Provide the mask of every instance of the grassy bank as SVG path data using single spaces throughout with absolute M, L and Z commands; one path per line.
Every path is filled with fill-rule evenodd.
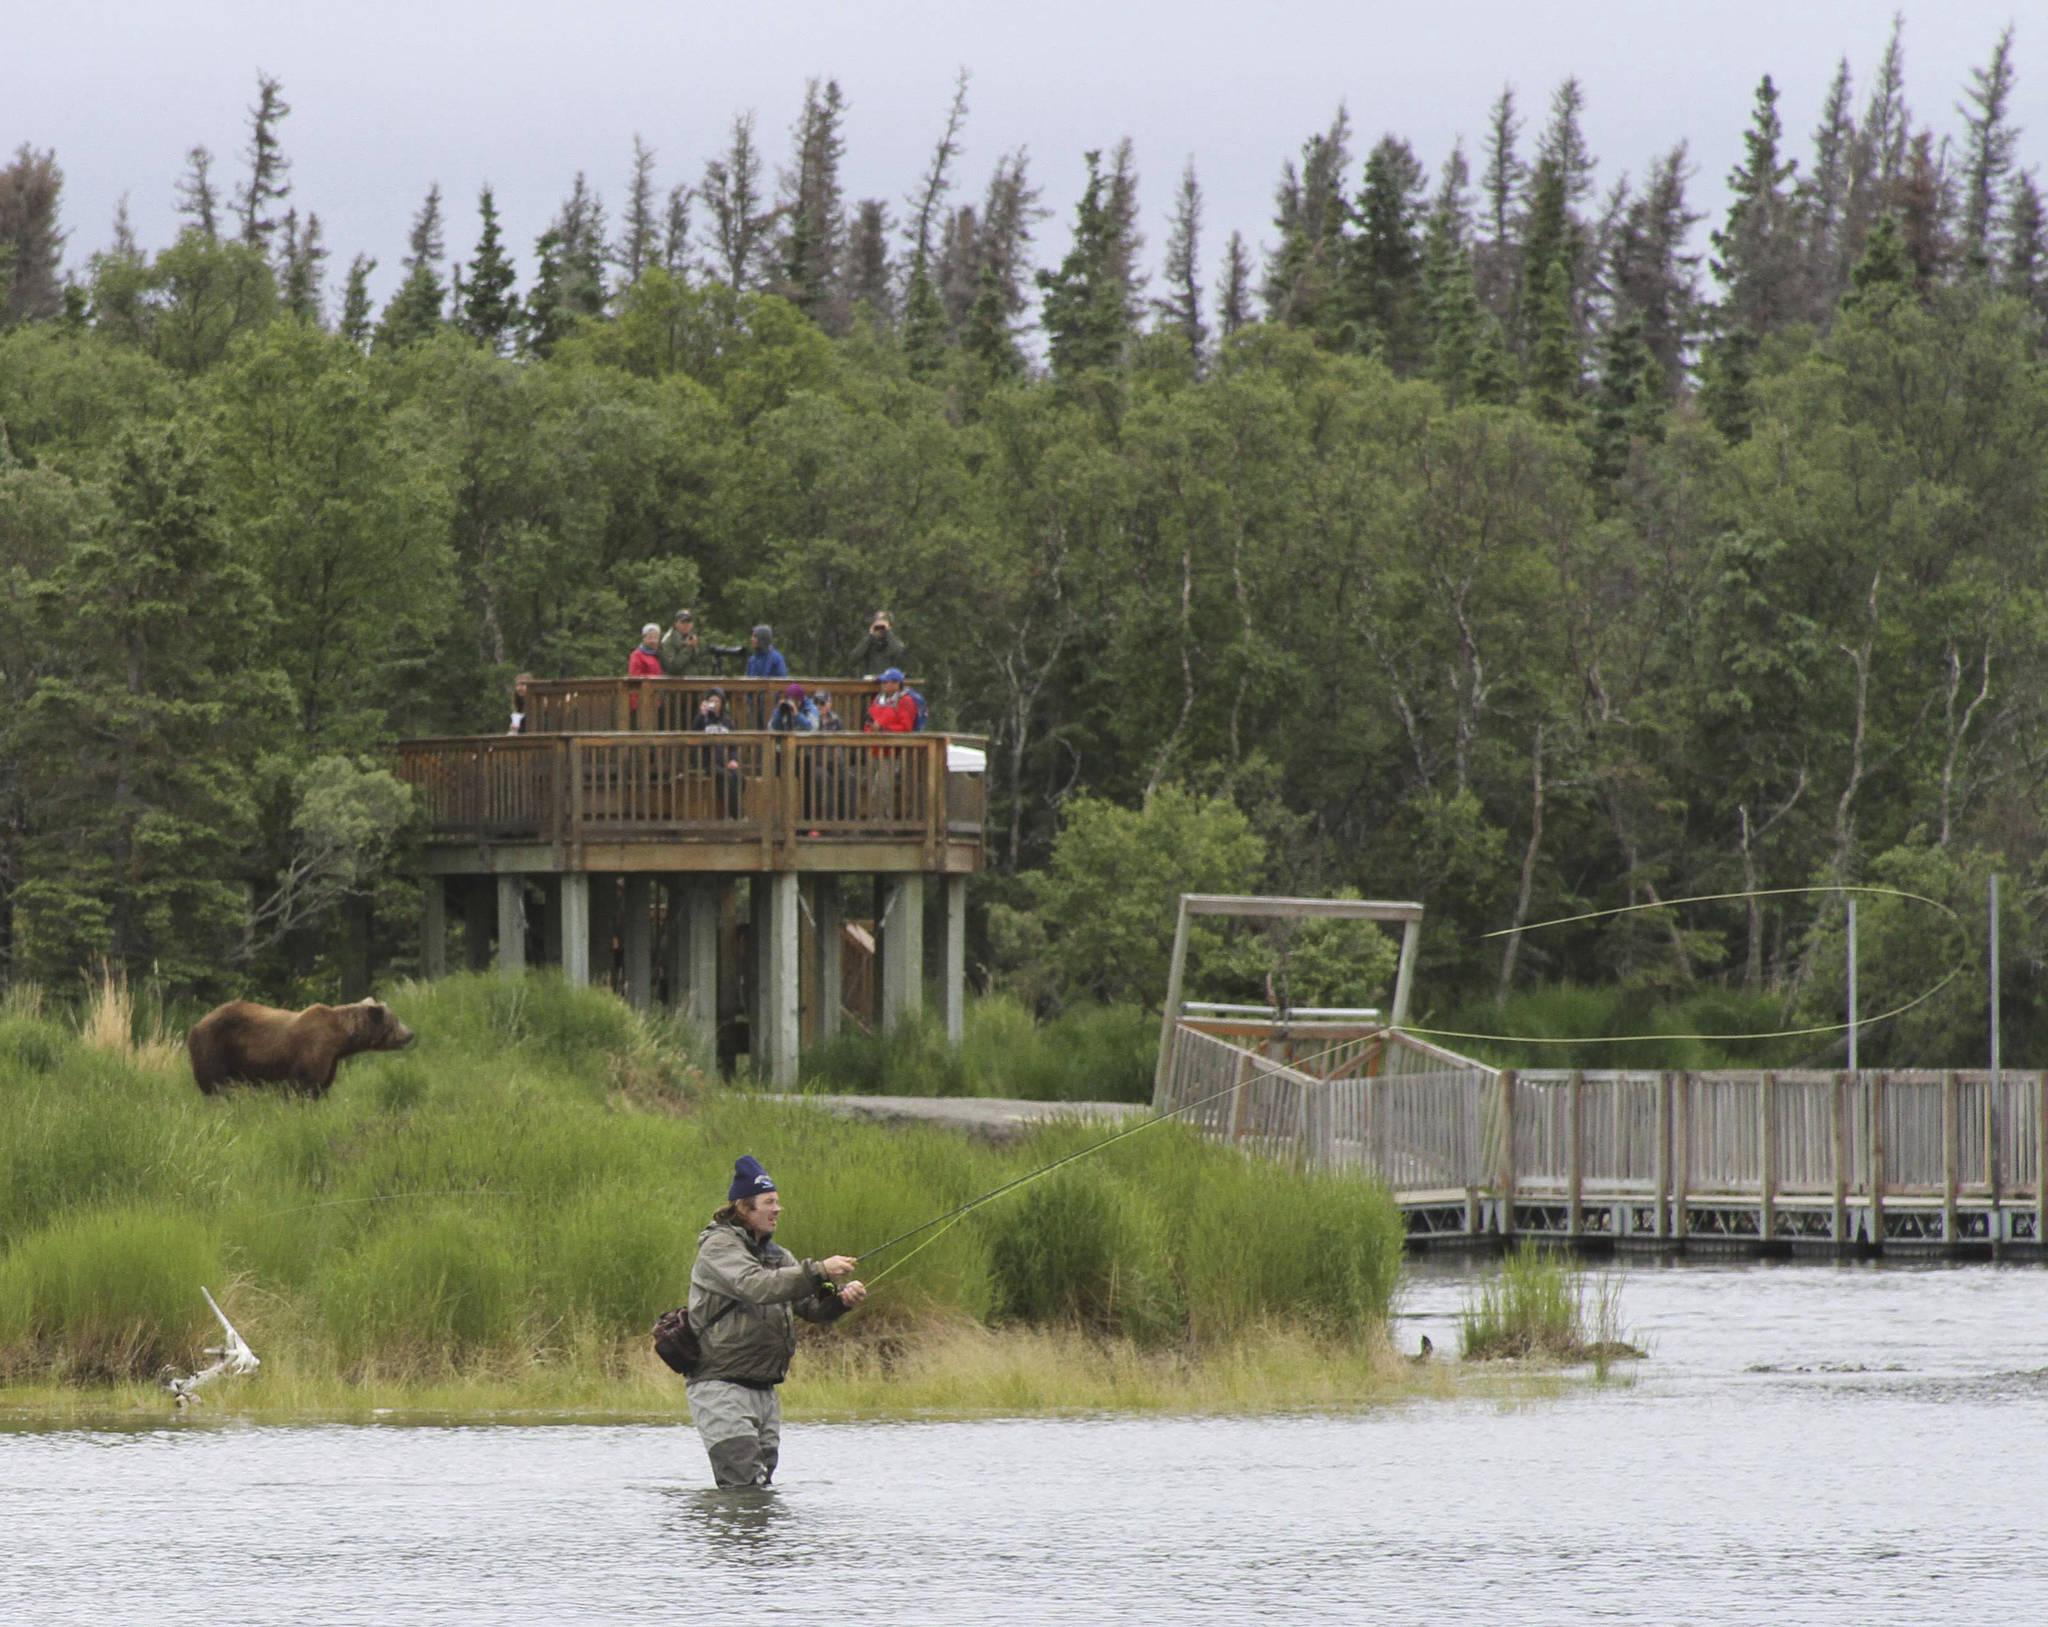
M 392 1003 L 422 1037 L 410 1053 L 350 1061 L 328 1100 L 312 1104 L 250 1091 L 202 1099 L 177 1051 L 102 1018 L 95 1028 L 15 1006 L 0 1031 L 0 1405 L 164 1405 L 148 1383 L 164 1363 L 193 1367 L 216 1332 L 196 1288 L 209 1284 L 265 1363 L 258 1376 L 221 1382 L 215 1408 L 345 1415 L 369 1408 L 674 1412 L 681 1388 L 647 1353 L 646 1326 L 682 1294 L 702 1219 L 721 1200 L 734 1153 L 752 1151 L 779 1177 L 789 1200 L 783 1240 L 800 1254 L 859 1250 L 1094 1138 L 1097 1129 L 1055 1124 L 1019 1148 L 993 1149 L 944 1132 L 851 1125 L 716 1088 L 694 1069 L 679 1036 L 642 1021 L 610 997 L 539 976 L 515 981 L 477 975 L 394 990 Z M 800 1355 L 791 1408 L 834 1413 L 1151 1405 L 1304 1405 L 1394 1384 L 1381 1333 L 1399 1269 L 1400 1224 L 1384 1195 L 1351 1182 L 1301 1181 L 1162 1125 L 980 1210 L 881 1278 L 868 1309 Z
M 849 1031 L 809 1052 L 804 1059 L 803 1089 L 833 1093 L 987 1097 L 1057 1101 L 1150 1101 L 1158 1046 L 1159 1019 L 1136 1005 L 1079 1004 L 1042 1023 L 1019 1001 L 1004 994 L 972 998 L 966 1006 L 961 1045 L 951 1046 L 936 1018 L 904 1024 L 886 1035 Z

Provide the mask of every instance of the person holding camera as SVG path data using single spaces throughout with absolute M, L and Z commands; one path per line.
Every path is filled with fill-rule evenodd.
M 785 688 L 769 720 L 768 729 L 775 733 L 813 733 L 819 726 L 816 712 L 807 698 L 803 685 L 792 682 Z
M 872 678 L 887 667 L 902 667 L 907 654 L 906 647 L 893 629 L 892 619 L 886 610 L 877 610 L 853 657 L 851 670 L 852 676 Z
M 726 741 L 704 747 L 700 757 L 700 767 L 716 788 L 715 795 L 719 818 L 732 818 L 738 813 L 741 799 L 741 764 L 736 748 Z M 732 727 L 725 710 L 726 696 L 723 688 L 713 687 L 706 692 L 691 723 L 692 730 L 712 735 L 730 735 Z

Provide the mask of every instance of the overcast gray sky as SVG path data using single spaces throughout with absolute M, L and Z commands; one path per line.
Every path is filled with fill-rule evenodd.
M 193 143 L 213 148 L 223 177 L 238 176 L 257 69 L 279 76 L 294 111 L 283 129 L 297 205 L 322 215 L 334 281 L 356 250 L 379 258 L 379 291 L 391 288 L 410 217 L 433 180 L 450 202 L 449 252 L 464 259 L 475 236 L 474 194 L 487 180 L 524 255 L 581 168 L 616 210 L 637 131 L 657 150 L 662 181 L 695 180 L 737 111 L 752 109 L 772 161 L 781 161 L 808 76 L 837 77 L 850 104 L 845 177 L 850 196 L 884 195 L 900 208 L 938 133 L 957 66 L 973 73 L 961 188 L 976 194 L 999 153 L 1026 145 L 1054 216 L 1039 228 L 1041 262 L 1061 252 L 1087 149 L 1132 137 L 1144 185 L 1148 259 L 1157 259 L 1174 177 L 1192 156 L 1208 197 L 1204 255 L 1211 282 L 1228 231 L 1270 239 L 1271 194 L 1281 163 L 1345 101 L 1364 149 L 1385 130 L 1405 134 L 1432 171 L 1460 136 L 1476 155 L 1489 105 L 1504 83 L 1516 87 L 1532 139 L 1554 85 L 1576 73 L 1587 93 L 1586 129 L 1602 188 L 1684 138 L 1696 163 L 1695 206 L 1718 207 L 1759 76 L 1775 76 L 1789 133 L 1801 154 L 1837 58 L 1848 55 L 1862 96 L 1890 25 L 1891 0 L 1725 0 L 1709 6 L 1582 0 L 1384 5 L 1278 0 L 1248 6 L 1205 0 L 1049 0 L 1001 7 L 913 0 L 678 3 L 674 0 L 369 0 L 312 7 L 271 0 L 71 0 L 65 5 L 13 9 L 0 62 L 0 141 L 55 148 L 65 176 L 70 266 L 104 244 L 121 195 L 146 246 L 175 235 L 173 188 Z M 1917 120 L 1952 132 L 1963 85 L 2015 12 L 2012 0 L 1947 0 L 1906 9 L 1908 98 Z M 2048 19 L 2017 34 L 2022 164 L 2048 159 Z

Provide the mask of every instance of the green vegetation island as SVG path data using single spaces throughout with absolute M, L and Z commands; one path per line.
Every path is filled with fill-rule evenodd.
M 640 1018 L 614 996 L 541 976 L 466 975 L 394 990 L 393 1005 L 420 1037 L 409 1052 L 354 1059 L 320 1102 L 249 1089 L 202 1097 L 174 1040 L 134 1033 L 117 1001 L 101 1001 L 85 1031 L 14 1002 L 0 1020 L 0 1237 L 0 1419 L 168 1413 L 159 1369 L 196 1370 L 220 1332 L 198 1290 L 207 1284 L 263 1365 L 202 1390 L 201 1414 L 369 1417 L 392 1411 L 682 1417 L 683 1385 L 651 1353 L 653 1319 L 683 1297 L 699 1231 L 720 1203 L 734 1154 L 750 1150 L 776 1171 L 788 1200 L 787 1244 L 811 1256 L 869 1247 L 1104 1135 L 1101 1123 L 1055 1123 L 1016 1147 L 994 1148 L 945 1129 L 865 1127 L 707 1080 L 669 1027 Z M 828 1416 L 1160 1408 L 1242 1410 L 1359 1404 L 1429 1388 L 1386 1340 L 1403 1247 L 1400 1218 L 1382 1189 L 1240 1156 L 1165 1123 L 1027 1185 L 876 1265 L 869 1304 L 830 1331 L 808 1333 L 787 1389 L 792 1412 Z

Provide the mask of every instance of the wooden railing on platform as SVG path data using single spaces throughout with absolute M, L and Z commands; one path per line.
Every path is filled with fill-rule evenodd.
M 1185 1018 L 1177 1025 L 1160 1110 L 1180 1110 L 1207 1132 L 1312 1167 L 1356 1170 L 1384 1181 L 1405 1204 L 1462 1194 L 1469 1205 L 1486 1199 L 1511 1229 L 1518 1203 L 1560 1206 L 1573 1236 L 1590 1207 L 1639 1202 L 1655 1210 L 1658 1235 L 1684 1234 L 1688 1211 L 1705 1203 L 1753 1210 L 1758 1239 L 1792 1234 L 1779 1218 L 1793 1210 L 1830 1211 L 1829 1224 L 1809 1233 L 1841 1239 L 1849 1206 L 1872 1213 L 1871 1235 L 1883 1236 L 1882 1209 L 1887 1202 L 1942 1214 L 1939 1238 L 1956 1240 L 1958 1208 L 2029 1210 L 2036 1244 L 2048 1239 L 2048 1201 L 2041 1175 L 2048 1158 L 2048 1072 L 2006 1069 L 1996 1080 L 1985 1070 L 1747 1071 L 1499 1070 L 1387 1029 L 1315 1049 L 1305 1023 L 1288 1029 L 1294 1064 L 1270 1057 L 1271 1037 L 1216 1031 L 1246 1026 Z
M 699 840 L 767 842 L 856 838 L 927 843 L 980 839 L 985 815 L 985 774 L 948 772 L 948 744 L 980 746 L 981 740 L 937 735 L 755 734 L 616 733 L 462 737 L 403 742 L 397 749 L 397 773 L 416 789 L 431 837 L 498 842 L 553 842 Z
M 724 711 L 731 728 L 743 731 L 766 730 L 776 705 L 791 681 L 802 685 L 808 694 L 823 690 L 832 695 L 834 710 L 850 733 L 865 728 L 868 706 L 881 690 L 877 680 L 796 677 L 773 679 L 722 678 L 706 676 L 639 679 L 617 677 L 528 680 L 524 733 L 561 734 L 612 732 L 682 732 L 691 729 L 704 697 L 716 688 L 725 694 Z

